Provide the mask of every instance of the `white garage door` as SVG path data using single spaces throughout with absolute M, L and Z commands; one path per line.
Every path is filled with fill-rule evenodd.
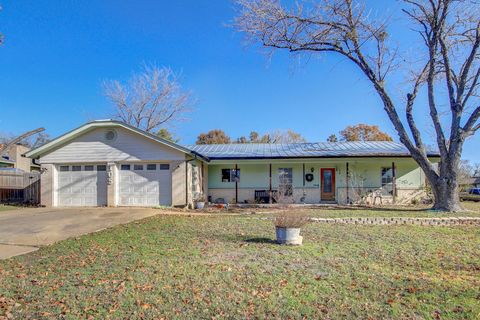
M 170 165 L 165 163 L 163 164 L 156 163 L 144 164 L 137 164 L 132 163 L 128 164 L 121 164 L 119 169 L 119 205 L 124 206 L 155 206 L 160 205 L 171 206 L 171 178 Z
M 58 206 L 103 206 L 107 205 L 107 182 L 106 165 L 60 165 L 58 168 L 58 175 L 57 202 Z

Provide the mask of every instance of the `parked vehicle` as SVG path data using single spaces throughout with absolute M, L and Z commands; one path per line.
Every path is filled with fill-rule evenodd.
M 476 201 L 476 202 L 480 201 L 480 188 L 473 188 L 466 192 L 460 193 L 460 199 L 464 201 Z
M 480 195 L 480 188 L 473 188 L 469 190 L 469 194 L 476 195 Z

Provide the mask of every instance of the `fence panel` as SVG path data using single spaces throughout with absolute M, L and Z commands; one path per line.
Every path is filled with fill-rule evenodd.
M 21 173 L 4 171 L 6 172 L 0 172 L 0 202 L 14 203 L 12 202 L 21 203 L 40 204 L 40 173 Z

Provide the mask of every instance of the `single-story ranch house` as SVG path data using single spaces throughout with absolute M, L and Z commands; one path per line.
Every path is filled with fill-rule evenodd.
M 392 142 L 360 142 L 273 144 L 241 144 L 181 146 L 118 121 L 108 120 L 98 120 L 86 124 L 65 134 L 46 144 L 25 154 L 42 166 L 41 191 L 41 203 L 46 206 L 181 206 L 192 204 L 193 200 L 201 194 L 213 202 L 242 203 L 267 203 L 276 201 L 280 194 L 296 203 L 349 203 L 363 201 L 376 201 L 405 203 L 424 193 L 426 178 L 406 149 L 400 144 Z M 429 152 L 428 157 L 439 160 L 439 155 L 435 152 Z

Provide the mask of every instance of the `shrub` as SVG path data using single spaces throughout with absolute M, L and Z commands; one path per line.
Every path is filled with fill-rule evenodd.
M 286 228 L 299 228 L 310 222 L 310 218 L 304 214 L 294 212 L 290 211 L 285 211 L 275 217 L 274 221 L 274 225 L 277 227 Z

